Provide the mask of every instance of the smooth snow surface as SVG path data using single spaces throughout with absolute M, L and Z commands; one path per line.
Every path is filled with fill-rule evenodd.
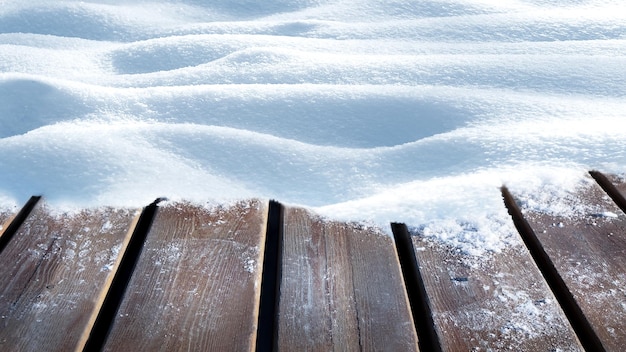
M 50 203 L 71 207 L 108 205 L 143 206 L 159 196 L 203 202 L 259 197 L 314 207 L 319 213 L 340 219 L 365 220 L 388 228 L 388 221 L 402 221 L 475 254 L 502 249 L 514 230 L 498 191 L 503 183 L 525 192 L 541 191 L 549 205 L 550 194 L 578 187 L 587 169 L 622 172 L 626 169 L 626 7 L 622 0 L 290 0 L 142 1 L 0 0 L 0 203 L 4 208 L 23 204 L 32 194 L 43 194 Z

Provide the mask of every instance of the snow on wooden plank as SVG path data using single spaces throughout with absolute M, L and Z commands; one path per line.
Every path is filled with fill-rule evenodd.
M 411 229 L 413 248 L 428 299 L 437 336 L 442 350 L 448 351 L 499 350 L 509 349 L 514 345 L 516 350 L 537 351 L 578 351 L 582 350 L 574 332 L 529 254 L 520 240 L 499 253 L 490 253 L 481 257 L 464 254 L 454 247 L 420 235 Z
M 612 175 L 607 175 L 611 181 L 615 186 L 623 198 L 626 198 L 626 178 L 623 176 L 614 175 L 610 174 Z
M 626 216 L 601 189 L 597 184 L 588 179 L 575 194 L 552 200 L 577 210 L 572 214 L 548 213 L 522 207 L 523 214 L 533 233 L 566 286 L 574 302 L 581 310 L 583 323 L 588 324 L 593 335 L 606 351 L 620 351 L 626 344 L 626 280 Z
M 365 228 L 357 225 L 325 221 L 303 209 L 286 207 L 284 213 L 282 275 L 278 328 L 278 349 L 286 351 L 313 350 L 389 350 L 403 351 L 417 350 L 417 339 L 399 265 L 392 238 L 372 228 Z
M 0 210 L 0 254 L 6 246 L 11 240 L 21 225 L 30 214 L 41 198 L 41 196 L 32 196 L 22 208 L 17 212 L 7 209 Z
M 624 175 L 606 174 L 596 171 L 591 171 L 590 174 L 613 200 L 619 208 L 620 207 L 623 211 L 626 211 L 626 179 Z
M 256 339 L 261 273 L 267 211 L 267 206 L 256 200 L 240 202 L 228 207 L 209 208 L 183 203 L 170 204 L 159 208 L 136 267 L 103 350 L 114 351 L 128 350 L 139 351 L 174 350 L 181 348 L 198 351 L 253 350 Z
M 0 209 L 0 238 L 4 232 L 4 230 L 8 227 L 16 212 L 10 209 Z
M 78 347 L 83 333 L 91 328 L 92 317 L 98 309 L 98 300 L 106 286 L 107 280 L 113 275 L 123 242 L 132 226 L 136 211 L 105 208 L 85 210 L 75 213 L 56 213 L 40 201 L 21 225 L 0 255 L 0 349 L 8 351 L 68 351 Z

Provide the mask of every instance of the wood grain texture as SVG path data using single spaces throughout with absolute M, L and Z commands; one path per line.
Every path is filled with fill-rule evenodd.
M 511 348 L 521 351 L 583 351 L 575 334 L 528 252 L 519 239 L 501 253 L 490 253 L 480 257 L 466 255 L 449 245 L 415 234 L 412 239 L 419 267 L 429 300 L 437 333 L 443 351 L 507 350 Z
M 569 289 L 607 351 L 620 351 L 626 346 L 626 275 L 626 217 L 600 188 L 594 183 L 590 181 L 572 197 L 578 199 L 582 206 L 583 211 L 578 215 L 568 217 L 525 210 L 524 216 L 533 229 L 540 242 Z
M 89 328 L 89 319 L 96 306 L 96 301 L 108 277 L 112 275 L 123 239 L 128 233 L 135 211 L 105 208 L 88 210 L 70 214 L 55 213 L 40 202 L 19 229 L 0 256 L 0 351 L 70 351 L 75 348 L 84 331 Z
M 375 229 L 362 227 L 358 225 L 324 221 L 303 209 L 286 207 L 284 215 L 283 263 L 279 312 L 278 349 L 284 351 L 340 351 L 377 350 L 404 351 L 417 350 L 417 339 L 396 252 L 392 238 Z
M 180 203 L 167 205 L 159 209 L 103 350 L 114 351 L 253 351 L 256 338 L 261 273 L 267 211 L 267 206 L 258 201 L 245 201 L 229 207 L 208 208 Z

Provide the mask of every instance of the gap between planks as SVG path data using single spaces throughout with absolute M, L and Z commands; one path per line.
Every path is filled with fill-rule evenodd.
M 424 285 L 424 281 L 419 268 L 410 234 L 406 225 L 402 223 L 392 223 L 391 226 L 394 237 L 399 264 L 402 272 L 405 288 L 418 338 L 419 347 L 421 351 L 430 351 L 437 352 L 442 350 L 433 319 L 431 305 Z
M 277 346 L 278 326 L 278 311 L 280 299 L 280 286 L 282 275 L 282 258 L 283 236 L 284 206 L 277 201 L 271 200 L 264 215 L 264 224 L 263 233 L 265 233 L 265 241 L 261 241 L 261 250 L 262 255 L 261 260 L 263 264 L 262 269 L 257 278 L 257 282 L 261 281 L 261 288 L 259 298 L 255 303 L 255 319 L 257 322 L 257 327 L 256 338 L 252 345 L 256 351 L 260 352 L 276 350 Z
M 562 278 L 549 255 L 547 254 L 532 228 L 523 215 L 512 195 L 504 185 L 501 189 L 506 206 L 520 235 L 539 269 L 562 308 L 585 350 L 592 351 L 603 351 L 602 345 L 598 337 L 594 332 L 588 320 L 574 298 L 570 290 Z
M 85 350 L 89 336 L 101 310 L 110 287 L 126 252 L 133 233 L 135 231 L 140 218 L 142 214 L 137 214 L 134 218 L 130 227 L 124 239 L 123 245 L 118 256 L 113 269 L 107 278 L 103 288 L 98 296 L 96 306 L 94 308 L 88 324 L 75 350 L 76 351 Z M 13 218 L 6 221 L 0 233 L 0 241 L 10 242 L 10 236 L 6 237 L 5 235 L 15 231 L 12 227 L 19 227 L 41 197 L 33 197 L 28 202 L 33 202 L 32 206 L 26 205 Z M 257 328 L 261 329 L 261 312 L 263 309 L 263 304 L 259 299 L 255 304 L 255 321 L 259 321 Z M 262 255 L 261 259 L 264 265 L 268 257 L 267 250 L 267 242 L 263 240 L 260 249 Z M 260 336 L 252 337 L 251 345 L 253 349 L 264 350 L 258 343 Z M 266 226 L 261 230 L 266 233 L 269 231 L 269 214 L 266 212 L 263 222 Z M 277 306 L 280 298 L 280 289 L 279 284 L 276 286 L 275 299 L 275 303 Z M 594 172 L 589 172 L 597 181 L 604 174 Z M 512 200 L 512 196 L 506 194 L 507 190 L 504 186 L 502 190 L 506 202 L 508 196 Z M 507 208 L 511 209 L 511 204 L 507 204 Z M 593 342 L 590 346 L 598 347 Z M 280 274 L 277 282 L 280 283 Z M 409 291 L 411 290 L 407 287 L 403 287 Z M 423 342 L 420 335 L 420 343 Z M 523 220 L 523 215 L 519 215 Z M 281 229 L 283 225 L 281 219 Z M 274 334 L 277 329 L 274 328 Z M 262 272 L 257 275 L 261 276 Z M 0 250 L 4 247 L 0 246 Z M 404 275 L 406 280 L 406 272 Z M 398 242 L 395 243 L 398 247 Z M 275 318 L 278 315 L 274 314 Z M 283 257 L 279 255 L 276 257 Z M 605 186 L 602 187 L 606 190 Z
M 106 292 L 100 306 L 100 308 L 95 318 L 91 329 L 84 342 L 83 351 L 92 351 L 101 350 L 106 342 L 114 320 L 138 261 L 158 208 L 158 203 L 164 200 L 163 198 L 157 198 L 154 202 L 144 208 L 136 219 L 132 231 L 128 231 L 124 241 L 125 248 L 118 257 L 119 262 L 111 278 L 111 282 L 105 288 Z
M 1 254 L 3 278 L 1 308 L 4 327 L 1 331 L 3 348 L 27 349 L 74 350 L 88 324 L 103 282 L 109 275 L 124 236 L 133 220 L 132 212 L 110 208 L 84 210 L 74 213 L 57 213 L 41 201 L 30 213 Z M 21 336 L 30 336 L 26 340 Z
M 5 223 L 2 228 L 0 232 L 0 254 L 6 246 L 11 240 L 22 224 L 30 214 L 34 208 L 42 198 L 41 196 L 32 196 L 27 202 L 21 209 L 18 213 L 10 217 Z
M 596 182 L 589 179 L 588 186 L 576 193 L 576 201 L 585 203 L 585 212 L 571 218 L 529 210 L 523 213 L 506 187 L 502 189 L 505 201 L 517 227 L 554 292 L 562 305 L 585 348 L 594 351 L 613 350 L 626 343 L 626 335 L 619 313 L 626 305 L 626 296 L 612 294 L 622 290 L 626 274 L 626 263 L 624 255 L 626 251 L 626 220 L 619 204 L 623 197 L 618 188 L 626 185 L 611 175 L 608 177 L 596 171 L 589 172 Z M 586 281 L 592 280 L 597 283 L 590 286 Z
M 614 175 L 610 177 L 596 170 L 588 172 L 591 176 L 598 184 L 609 196 L 622 211 L 626 213 L 626 197 L 624 192 L 626 192 L 626 182 L 618 186 L 609 178 L 615 179 Z
M 212 209 L 187 203 L 171 203 L 160 207 L 145 242 L 144 247 L 112 325 L 103 350 L 131 349 L 136 351 L 162 349 L 173 349 L 183 346 L 192 350 L 253 350 L 256 338 L 260 290 L 259 273 L 261 269 L 262 248 L 265 235 L 267 205 L 257 200 L 239 202 L 231 206 Z
M 87 351 L 86 348 L 87 343 L 90 337 L 94 332 L 96 321 L 101 311 L 108 293 L 115 277 L 123 257 L 126 252 L 128 245 L 140 219 L 141 215 L 139 210 L 134 217 L 132 222 L 122 242 L 122 245 L 119 252 L 113 267 L 106 279 L 100 292 L 96 300 L 95 306 L 86 327 L 77 344 L 75 350 L 77 352 Z

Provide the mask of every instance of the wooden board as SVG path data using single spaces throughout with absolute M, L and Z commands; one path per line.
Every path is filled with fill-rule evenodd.
M 11 220 L 14 216 L 16 212 L 10 209 L 8 209 L 0 208 L 0 236 L 1 236 L 4 230 L 9 224 Z
M 172 204 L 159 208 L 104 348 L 109 351 L 174 351 L 178 350 L 205 351 L 253 350 L 256 339 L 261 271 L 263 259 L 267 206 L 258 201 L 246 201 L 229 207 L 207 208 L 186 204 Z
M 622 197 L 626 199 L 626 180 L 624 176 L 620 176 L 612 174 L 606 174 L 607 177 L 616 188 L 621 195 Z
M 284 213 L 282 274 L 278 329 L 278 349 L 284 351 L 331 351 L 378 350 L 401 351 L 417 350 L 417 339 L 396 252 L 392 238 L 374 229 L 336 222 L 326 222 L 303 209 L 286 207 Z
M 77 347 L 84 332 L 90 330 L 94 313 L 100 308 L 96 305 L 106 285 L 107 280 L 113 275 L 123 242 L 127 235 L 135 217 L 135 211 L 111 209 L 107 208 L 87 210 L 71 214 L 55 214 L 41 201 L 19 229 L 0 255 L 0 351 L 70 351 Z
M 547 214 L 525 210 L 524 215 L 548 255 L 596 334 L 607 351 L 622 350 L 626 343 L 626 268 L 626 217 L 600 188 L 591 181 L 572 197 L 585 206 L 582 213 L 572 217 L 567 217 L 556 214 Z
M 416 257 L 429 301 L 436 332 L 443 351 L 507 350 L 514 346 L 515 351 L 583 351 L 569 323 L 520 239 L 511 239 L 512 244 L 500 253 L 487 253 L 480 257 L 465 254 L 445 243 L 414 234 L 412 240 Z

